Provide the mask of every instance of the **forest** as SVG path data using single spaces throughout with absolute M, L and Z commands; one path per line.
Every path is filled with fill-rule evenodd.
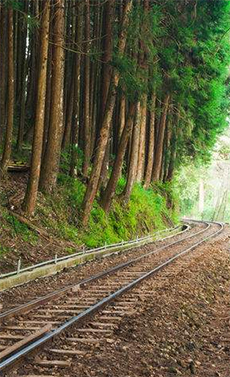
M 229 377 L 230 343 L 229 291 L 230 270 L 230 0 L 0 0 L 0 376 L 5 377 L 168 377 L 172 376 Z
M 229 70 L 230 54 L 229 35 L 230 1 L 220 0 L 90 0 L 1 0 L 0 7 L 0 110 L 1 184 L 6 190 L 10 172 L 15 169 L 24 171 L 23 191 L 16 205 L 18 211 L 28 218 L 36 214 L 39 198 L 54 195 L 60 185 L 70 185 L 70 192 L 77 181 L 75 215 L 79 226 L 87 226 L 95 204 L 107 216 L 111 211 L 114 202 L 118 201 L 122 207 L 127 206 L 134 189 L 138 186 L 143 194 L 171 187 L 175 176 L 183 165 L 208 164 L 217 137 L 226 129 L 229 106 Z M 173 198 L 167 198 L 167 207 L 173 206 Z

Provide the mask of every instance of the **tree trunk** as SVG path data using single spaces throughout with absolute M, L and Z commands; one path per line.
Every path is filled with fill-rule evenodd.
M 156 102 L 156 95 L 154 92 L 152 95 L 152 101 L 150 113 L 149 140 L 148 152 L 147 161 L 147 165 L 145 174 L 145 178 L 144 189 L 148 189 L 151 182 L 152 173 L 154 158 L 154 153 L 155 145 L 154 147 L 155 137 L 155 118 L 156 112 L 155 114 Z
M 169 94 L 166 94 L 163 102 L 162 109 L 161 122 L 160 120 L 158 135 L 156 147 L 155 160 L 153 169 L 153 173 L 152 180 L 157 182 L 160 178 L 162 163 L 163 151 L 164 143 L 164 139 L 166 124 L 167 115 L 169 103 L 169 98 L 170 98 Z
M 145 148 L 146 130 L 147 110 L 147 96 L 145 93 L 143 100 L 143 102 L 141 108 L 141 120 L 139 146 L 138 160 L 137 173 L 137 182 L 142 182 L 144 176 L 145 162 Z
M 170 157 L 168 170 L 166 180 L 170 182 L 173 178 L 174 171 L 176 158 L 177 152 L 176 135 L 175 126 L 174 128 L 171 140 L 171 146 Z
M 140 108 L 140 104 L 139 100 L 137 104 L 136 115 L 136 119 L 135 124 L 133 129 L 132 142 L 130 160 L 126 185 L 123 192 L 121 196 L 126 203 L 128 202 L 130 197 L 134 182 L 135 182 L 137 169 L 138 157 L 139 138 L 140 136 L 140 119 L 141 115 Z
M 63 124 L 63 84 L 64 62 L 63 38 L 64 34 L 64 0 L 55 0 L 54 7 L 54 39 L 53 62 L 53 67 L 51 89 L 51 98 L 50 121 L 47 144 L 42 163 L 40 182 L 40 189 L 45 192 L 51 192 L 55 186 L 58 172 L 61 149 L 62 132 Z
M 19 97 L 20 99 L 20 106 L 21 112 L 20 110 L 19 126 L 18 131 L 17 146 L 17 150 L 20 151 L 22 150 L 23 139 L 25 126 L 26 106 L 26 74 L 27 64 L 26 59 L 24 56 L 21 63 L 22 67 L 21 78 L 21 85 Z M 23 49 L 24 54 L 25 53 L 26 45 L 26 36 L 25 39 L 25 45 Z
M 7 122 L 5 139 L 3 153 L 1 163 L 1 169 L 3 173 L 7 170 L 11 155 L 12 143 L 13 126 L 14 114 L 14 36 L 13 13 L 13 9 L 9 7 L 8 12 L 8 78 L 7 82 L 8 86 L 7 111 Z
M 122 93 L 120 103 L 119 120 L 119 141 L 121 137 L 125 125 L 126 113 L 126 99 L 124 93 Z
M 108 142 L 111 121 L 115 104 L 117 88 L 119 83 L 120 73 L 114 68 L 112 73 L 111 84 L 110 90 L 108 95 L 104 117 L 100 133 L 97 149 L 93 166 L 92 171 L 83 202 L 83 216 L 82 221 L 83 225 L 86 225 L 92 208 L 94 199 L 96 195 L 99 180 L 102 166 L 105 154 L 106 146 Z M 125 5 L 124 10 L 119 41 L 118 44 L 118 52 L 121 57 L 124 53 L 126 44 L 127 34 L 127 28 L 129 20 L 129 14 L 132 7 L 132 0 L 128 0 Z
M 5 7 L 1 6 L 0 13 L 0 144 L 2 144 L 4 132 L 5 131 L 6 111 L 6 93 L 7 71 L 7 66 L 6 62 L 7 56 L 6 57 L 7 45 L 7 20 L 6 13 L 7 11 Z
M 105 7 L 104 12 L 102 33 L 103 39 L 102 48 L 103 52 L 102 61 L 102 67 L 101 80 L 102 84 L 101 89 L 101 97 L 100 120 L 100 124 L 102 124 L 105 112 L 111 78 L 112 66 L 111 68 L 110 62 L 112 58 L 113 43 L 112 34 L 113 21 L 114 7 L 115 0 L 108 0 Z M 105 154 L 100 177 L 99 186 L 104 186 L 107 180 L 109 166 L 110 146 L 108 141 Z
M 89 0 L 85 0 L 85 31 L 84 52 L 85 56 L 84 57 L 84 151 L 83 174 L 84 176 L 88 176 L 88 171 L 90 162 L 91 152 L 91 140 L 90 117 L 90 59 L 89 55 L 90 39 L 90 5 Z
M 76 172 L 77 158 L 78 134 L 79 133 L 80 113 L 80 95 L 81 73 L 81 56 L 80 52 L 76 54 L 74 64 L 74 69 L 75 69 L 73 78 L 74 82 L 74 95 L 73 114 L 72 137 L 71 153 L 70 170 L 70 176 L 74 177 Z M 76 39 L 76 43 L 79 49 L 81 49 L 82 41 L 82 10 L 83 4 L 81 0 L 77 3 L 77 16 Z
M 105 212 L 108 213 L 110 208 L 113 197 L 114 197 L 116 188 L 117 182 L 121 174 L 123 160 L 130 135 L 132 130 L 134 114 L 135 114 L 136 105 L 137 104 L 133 103 L 130 105 L 128 118 L 125 126 L 123 130 L 119 145 L 118 150 L 116 157 L 111 175 L 109 181 L 105 190 L 101 201 L 101 205 Z
M 28 215 L 33 214 L 35 208 L 37 197 L 38 188 L 40 173 L 41 162 L 42 148 L 44 127 L 45 113 L 46 89 L 47 69 L 48 47 L 49 26 L 50 4 L 49 0 L 45 0 L 41 26 L 40 62 L 38 82 L 38 88 L 36 108 L 36 113 L 34 131 L 33 139 L 32 156 L 31 163 L 30 174 L 25 197 L 23 205 L 23 208 Z
M 42 155 L 43 157 L 45 152 L 48 137 L 50 118 L 51 98 L 51 94 L 52 70 L 52 60 L 53 46 L 49 44 L 48 53 L 47 73 L 46 90 L 46 94 L 45 113 L 44 125 L 43 142 L 43 148 Z M 52 10 L 51 8 L 50 13 L 51 13 L 50 18 L 52 18 Z M 51 24 L 50 27 L 51 29 Z M 51 34 L 50 37 L 51 39 Z
M 66 122 L 63 137 L 62 144 L 62 148 L 64 149 L 68 147 L 70 143 L 71 132 L 73 115 L 74 97 L 74 80 L 72 80 L 70 86 L 69 95 L 66 97 L 68 98 L 66 106 L 67 109 L 66 114 Z M 73 71 L 73 75 L 74 77 L 74 73 Z M 74 71 L 74 69 L 71 70 Z

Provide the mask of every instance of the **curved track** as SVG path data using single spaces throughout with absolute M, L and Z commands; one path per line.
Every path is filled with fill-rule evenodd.
M 41 352 L 41 356 L 28 366 L 29 376 L 49 376 L 49 371 L 55 367 L 55 377 L 61 376 L 59 368 L 69 368 L 73 358 L 82 357 L 93 344 L 100 341 L 100 337 L 109 335 L 119 319 L 130 310 L 132 305 L 139 299 L 134 292 L 135 288 L 142 282 L 212 237 L 220 233 L 223 229 L 223 224 L 201 223 L 196 232 L 158 248 L 151 252 L 139 256 L 104 272 L 83 281 L 76 285 L 65 288 L 41 299 L 4 313 L 0 317 L 2 323 L 0 337 L 0 361 L 0 371 L 6 376 L 13 376 L 12 372 L 7 373 L 7 368 L 11 367 L 17 362 L 21 362 L 22 358 L 32 351 Z M 99 319 L 95 320 L 89 324 L 89 319 L 98 312 Z M 123 299 L 127 292 L 132 292 L 130 297 Z M 71 334 L 66 336 L 66 331 Z M 23 375 L 19 369 L 19 375 Z M 51 341 L 54 345 L 50 346 Z

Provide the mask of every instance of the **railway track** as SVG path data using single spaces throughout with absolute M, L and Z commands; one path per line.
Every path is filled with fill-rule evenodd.
M 26 304 L 0 314 L 0 376 L 11 376 L 48 377 L 52 375 L 58 377 L 63 375 L 63 370 L 66 370 L 65 376 L 71 376 L 71 365 L 77 357 L 84 357 L 89 352 L 105 337 L 109 343 L 112 333 L 123 316 L 132 311 L 134 306 L 138 303 L 140 295 L 140 283 L 194 249 L 205 241 L 219 234 L 223 229 L 223 224 L 214 223 L 201 223 L 192 234 L 187 235 L 182 234 L 179 240 L 173 241 L 154 250 L 139 256 L 99 274 L 84 280 L 75 285 L 69 286 Z M 21 367 L 24 359 L 27 358 L 26 367 Z M 147 297 L 152 292 L 142 292 Z M 29 361 L 27 356 L 31 354 Z

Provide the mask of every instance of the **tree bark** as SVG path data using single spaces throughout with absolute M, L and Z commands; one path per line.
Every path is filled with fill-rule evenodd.
M 125 120 L 126 116 L 125 117 L 126 111 L 126 99 L 124 93 L 122 93 L 120 103 L 119 120 L 119 141 L 122 135 L 125 124 Z
M 157 182 L 160 178 L 162 163 L 163 151 L 164 143 L 164 139 L 166 124 L 167 115 L 169 103 L 170 95 L 166 94 L 164 98 L 163 104 L 162 107 L 162 112 L 161 119 L 159 127 L 157 142 L 156 147 L 155 160 L 153 170 L 152 180 Z
M 111 81 L 111 85 L 107 100 L 105 112 L 99 138 L 98 145 L 93 166 L 92 171 L 83 202 L 83 214 L 82 221 L 83 225 L 86 225 L 91 211 L 96 194 L 102 166 L 105 154 L 106 146 L 108 142 L 109 133 L 116 97 L 117 88 L 119 83 L 120 74 L 117 70 L 113 69 Z M 132 0 L 128 0 L 124 8 L 123 18 L 121 26 L 121 30 L 118 45 L 118 53 L 122 56 L 125 50 L 127 35 L 127 28 L 129 20 L 129 14 L 132 7 Z
M 6 114 L 7 120 L 6 133 L 5 137 L 3 153 L 1 163 L 1 171 L 4 173 L 7 169 L 10 160 L 12 147 L 13 122 L 14 118 L 14 34 L 13 13 L 13 9 L 9 7 L 8 12 L 8 69 L 8 76 L 7 83 L 8 87 L 7 110 L 7 116 Z
M 90 117 L 90 59 L 89 55 L 90 39 L 90 5 L 89 0 L 85 0 L 85 31 L 84 52 L 85 56 L 84 57 L 84 155 L 83 170 L 83 174 L 85 177 L 88 176 L 88 171 L 90 162 L 91 152 L 91 140 Z
M 128 142 L 132 130 L 133 124 L 133 119 L 135 114 L 136 106 L 136 105 L 137 104 L 133 103 L 130 105 L 128 118 L 125 126 L 123 130 L 118 149 L 112 172 L 106 188 L 103 194 L 101 202 L 101 205 L 105 212 L 108 213 L 110 209 L 111 203 L 115 193 L 117 182 L 121 174 L 122 166 L 122 165 Z
M 168 170 L 167 174 L 166 181 L 170 181 L 169 182 L 173 179 L 175 164 L 177 152 L 177 143 L 176 139 L 177 139 L 175 127 L 174 127 L 171 139 L 171 147 L 169 163 Z
M 134 182 L 135 182 L 137 169 L 138 157 L 139 138 L 140 136 L 140 119 L 141 115 L 140 108 L 140 104 L 139 100 L 137 104 L 136 115 L 136 119 L 135 124 L 133 129 L 132 142 L 130 160 L 126 185 L 123 192 L 121 196 L 124 202 L 127 203 L 130 197 Z
M 54 40 L 53 63 L 53 67 L 51 87 L 51 98 L 50 121 L 47 144 L 42 163 L 40 182 L 40 189 L 45 192 L 51 192 L 56 185 L 56 181 L 58 172 L 60 158 L 63 123 L 63 84 L 64 62 L 64 52 L 63 48 L 64 42 L 64 0 L 55 0 L 54 7 Z
M 147 96 L 145 93 L 143 100 L 143 102 L 141 106 L 141 116 L 140 135 L 139 144 L 138 161 L 137 172 L 137 176 L 136 178 L 137 182 L 142 182 L 144 176 L 145 162 L 145 151 L 146 131 L 147 111 Z
M 148 189 L 151 182 L 152 173 L 154 158 L 154 153 L 155 145 L 154 147 L 155 137 L 155 117 L 156 99 L 156 95 L 154 92 L 152 95 L 152 101 L 150 113 L 149 138 L 148 152 L 147 161 L 147 165 L 145 175 L 144 189 Z
M 111 78 L 112 68 L 110 64 L 112 57 L 113 43 L 112 36 L 113 20 L 114 8 L 115 0 L 108 0 L 105 6 L 104 12 L 102 33 L 103 37 L 102 50 L 103 50 L 102 61 L 102 67 L 101 80 L 102 84 L 101 89 L 101 95 L 100 120 L 100 124 L 102 124 L 103 119 L 105 112 Z M 105 154 L 100 177 L 99 186 L 104 186 L 107 180 L 109 166 L 110 148 L 109 141 L 108 141 Z
M 73 114 L 72 137 L 71 153 L 70 170 L 70 176 L 75 177 L 77 161 L 77 156 L 78 136 L 79 132 L 80 114 L 80 101 L 81 67 L 81 55 L 80 51 L 76 54 L 74 64 L 74 74 L 73 78 L 74 82 L 74 95 Z M 82 9 L 83 5 L 82 0 L 79 0 L 77 7 L 77 16 L 76 39 L 76 43 L 79 49 L 81 49 L 82 41 Z
M 7 11 L 5 7 L 1 6 L 0 13 L 0 145 L 2 142 L 5 129 L 6 121 L 6 93 L 7 71 L 7 66 L 6 62 L 7 56 L 6 57 L 7 45 L 7 20 L 6 13 Z
M 38 87 L 35 122 L 33 139 L 32 154 L 30 173 L 29 179 L 25 196 L 23 206 L 24 211 L 29 215 L 33 214 L 35 208 L 37 197 L 41 163 L 42 149 L 43 136 L 44 128 L 45 112 L 46 90 L 47 69 L 48 47 L 49 25 L 49 19 L 50 11 L 49 0 L 45 0 L 40 33 L 41 33 L 40 58 L 40 62 L 38 82 Z

